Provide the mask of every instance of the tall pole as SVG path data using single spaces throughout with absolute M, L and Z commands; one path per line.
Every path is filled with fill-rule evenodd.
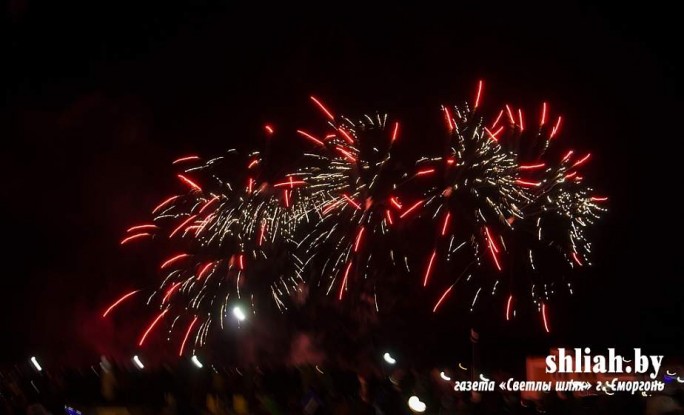
M 478 379 L 476 373 L 476 369 L 478 365 L 477 358 L 476 348 L 476 344 L 479 340 L 479 334 L 472 327 L 470 331 L 471 348 L 472 354 L 471 359 L 471 381 L 476 382 Z

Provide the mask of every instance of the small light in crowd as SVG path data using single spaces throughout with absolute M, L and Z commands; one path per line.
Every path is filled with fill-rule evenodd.
M 72 407 L 65 405 L 65 411 L 67 415 L 82 415 L 82 412 Z
M 442 371 L 441 373 L 440 371 L 440 376 L 443 380 L 447 381 L 451 381 L 451 378 L 450 377 L 446 375 L 444 371 Z
M 246 316 L 242 309 L 239 306 L 235 306 L 233 309 L 233 314 L 238 321 L 244 321 L 246 318 Z
M 99 363 L 100 367 L 104 372 L 108 372 L 111 371 L 111 364 L 105 356 L 101 356 L 101 360 Z
M 384 353 L 383 358 L 388 364 L 393 365 L 397 362 L 396 361 L 389 353 Z
M 32 356 L 30 359 L 30 360 L 32 364 L 35 368 L 38 371 L 42 371 L 42 368 L 38 362 L 35 356 Z
M 199 360 L 196 355 L 193 355 L 191 358 L 191 360 L 195 366 L 199 368 L 203 368 L 203 365 Z
M 136 354 L 133 358 L 133 361 L 138 368 L 140 369 L 144 369 L 144 366 L 140 359 Z
M 421 413 L 425 412 L 426 408 L 426 404 L 421 401 L 420 400 L 417 396 L 411 396 L 408 401 L 408 405 L 411 410 L 416 413 Z

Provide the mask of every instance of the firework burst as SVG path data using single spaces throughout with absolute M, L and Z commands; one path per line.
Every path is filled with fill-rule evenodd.
M 577 154 L 573 151 L 561 153 L 552 150 L 560 131 L 562 117 L 551 120 L 547 104 L 543 103 L 536 122 L 525 118 L 523 111 L 506 105 L 491 119 L 482 111 L 483 83 L 479 82 L 473 106 L 468 105 L 442 108 L 447 134 L 444 154 L 440 157 L 420 159 L 417 174 L 429 175 L 432 184 L 424 199 L 424 211 L 435 224 L 435 245 L 426 259 L 422 279 L 423 287 L 432 284 L 439 268 L 458 267 L 456 277 L 442 290 L 433 308 L 435 313 L 459 281 L 476 278 L 478 287 L 473 299 L 471 310 L 484 290 L 496 294 L 498 289 L 507 292 L 505 303 L 506 320 L 515 313 L 515 304 L 519 298 L 530 298 L 542 314 L 547 329 L 546 305 L 555 291 L 565 287 L 571 289 L 570 283 L 558 276 L 569 270 L 588 265 L 591 245 L 586 233 L 605 210 L 601 205 L 607 198 L 595 195 L 580 173 L 581 169 L 590 159 L 590 154 Z M 445 284 L 440 280 L 433 283 Z
M 212 325 L 223 326 L 225 319 L 235 305 L 254 313 L 259 302 L 263 308 L 263 297 L 270 297 L 279 308 L 285 308 L 286 296 L 296 291 L 301 282 L 298 272 L 284 273 L 286 264 L 295 263 L 288 253 L 288 242 L 297 227 L 297 218 L 304 217 L 290 201 L 292 185 L 270 184 L 263 178 L 262 167 L 264 161 L 260 153 L 254 152 L 242 159 L 236 151 L 229 151 L 226 155 L 203 162 L 196 156 L 183 157 L 172 163 L 182 170 L 176 177 L 186 192 L 167 198 L 154 208 L 152 223 L 130 227 L 121 243 L 126 245 L 152 238 L 172 250 L 173 254 L 161 261 L 159 267 L 163 280 L 147 298 L 147 302 L 160 310 L 140 337 L 139 346 L 143 345 L 154 328 L 164 322 L 169 331 L 169 338 L 175 331 L 182 340 L 178 353 L 183 354 L 189 338 L 194 338 L 194 345 L 203 345 Z M 138 291 L 125 294 L 104 312 L 104 317 Z M 176 326 L 187 325 L 184 329 Z
M 300 256 L 307 259 L 303 267 L 316 269 L 319 284 L 325 287 L 325 291 L 341 300 L 352 291 L 353 297 L 369 299 L 378 309 L 377 296 L 379 286 L 390 280 L 398 268 L 408 268 L 406 257 L 400 255 L 396 248 L 398 222 L 406 207 L 397 195 L 397 185 L 403 174 L 399 163 L 391 153 L 400 134 L 399 122 L 389 120 L 386 114 L 367 115 L 356 121 L 343 117 L 335 117 L 318 99 L 311 97 L 329 121 L 321 138 L 299 129 L 298 134 L 313 143 L 315 153 L 307 154 L 305 166 L 293 175 L 296 181 L 303 184 L 300 201 L 308 200 L 309 211 L 314 211 L 318 219 L 299 242 Z

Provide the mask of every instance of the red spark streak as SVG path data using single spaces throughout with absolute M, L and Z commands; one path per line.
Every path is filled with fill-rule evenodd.
M 428 263 L 424 278 L 423 287 L 426 287 L 431 273 L 432 268 L 436 255 L 436 249 L 433 249 L 430 259 Z
M 202 268 L 198 274 L 197 279 L 197 280 L 201 280 L 202 278 L 208 270 L 213 264 L 212 262 L 209 262 Z
M 564 162 L 568 161 L 574 152 L 575 151 L 571 150 L 563 157 L 562 162 Z
M 489 249 L 496 267 L 498 271 L 502 271 L 497 255 L 498 251 L 498 249 L 490 235 L 487 227 L 485 227 L 485 228 L 487 235 Z
M 196 218 L 197 215 L 192 215 L 184 221 L 175 229 L 172 232 L 169 236 L 169 238 L 171 238 L 178 232 L 183 228 L 189 223 Z
M 200 209 L 198 213 L 202 213 L 206 208 L 215 202 L 219 200 L 219 196 L 216 196 L 216 195 L 211 198 L 213 199 L 208 200 Z
M 351 144 L 354 144 L 354 141 L 348 133 L 344 130 L 340 128 L 338 130 L 343 137 Z
M 513 116 L 512 112 L 508 104 L 505 105 L 505 106 L 509 120 L 511 124 L 515 124 L 515 120 Z
M 487 237 L 488 240 L 490 244 L 493 248 L 496 253 L 500 252 L 499 251 L 498 247 L 495 242 L 495 241 L 492 237 L 490 232 L 487 226 L 485 226 L 485 230 Z
M 356 202 L 349 197 L 348 195 L 344 194 L 343 196 L 347 201 L 349 204 L 353 205 L 356 209 L 361 210 L 361 206 Z
M 310 96 L 310 99 L 315 102 L 320 109 L 325 113 L 330 120 L 334 120 L 334 117 L 330 112 L 318 99 L 313 96 Z
M 106 311 L 102 314 L 102 318 L 104 318 L 114 309 L 120 304 L 124 301 L 140 291 L 141 290 L 135 290 L 126 294 L 121 297 L 106 309 Z
M 448 108 L 444 107 L 444 110 L 447 123 L 449 127 L 449 130 L 453 130 L 454 128 L 453 121 L 449 111 Z
M 258 164 L 259 162 L 260 161 L 256 159 L 251 162 L 250 163 L 247 168 L 250 169 L 254 166 Z
M 393 222 L 390 210 L 386 210 L 386 217 L 389 224 L 389 225 L 393 225 Z
M 552 130 L 549 137 L 550 139 L 554 137 L 558 132 L 561 124 L 562 118 L 563 117 L 559 116 L 556 123 L 552 129 Z
M 248 193 L 250 193 L 251 194 L 253 190 L 254 180 L 254 179 L 250 177 L 248 180 L 248 184 L 247 189 Z
M 356 162 L 356 158 L 348 151 L 339 146 L 336 146 L 336 149 L 343 155 L 352 162 Z
M 608 197 L 591 197 L 590 200 L 593 201 L 607 201 L 608 199 Z
M 590 159 L 591 155 L 591 153 L 588 153 L 586 156 L 574 163 L 572 167 L 576 167 L 581 165 L 585 163 L 586 161 Z
M 575 171 L 571 173 L 565 175 L 565 179 L 570 179 L 576 175 L 578 173 Z
M 289 181 L 283 182 L 278 183 L 273 186 L 277 188 L 288 186 L 289 186 L 291 190 L 295 185 L 302 185 L 306 184 L 306 182 L 301 180 L 294 181 L 293 182 L 292 177 L 291 175 Z
M 333 209 L 342 202 L 342 200 L 338 200 L 334 202 L 332 202 L 322 211 L 322 215 L 325 215 Z
M 343 296 L 344 290 L 346 286 L 349 273 L 352 265 L 352 261 L 351 260 L 348 264 L 347 268 L 346 268 L 342 284 L 340 290 L 338 300 L 341 300 Z
M 120 243 L 120 245 L 123 245 L 133 240 L 144 237 L 148 236 L 152 236 L 151 235 L 150 233 L 140 233 L 124 238 Z
M 548 323 L 546 311 L 546 307 L 545 303 L 542 302 L 542 314 L 545 331 L 548 333 L 550 333 L 550 331 Z
M 165 309 L 164 311 L 160 313 L 157 317 L 150 325 L 141 338 L 139 342 L 139 346 L 142 346 L 146 338 L 151 331 L 155 326 L 163 317 L 168 311 L 168 309 Z
M 271 125 L 267 124 L 264 127 L 266 131 L 269 135 L 272 135 L 274 132 L 274 130 Z
M 450 212 L 447 212 L 444 219 L 441 234 L 443 236 L 445 236 L 447 231 L 450 220 Z
M 181 282 L 177 282 L 171 286 L 167 291 L 167 292 L 163 298 L 162 300 L 162 304 L 166 303 L 166 302 L 177 288 L 180 286 Z
M 399 202 L 397 197 L 392 197 L 391 196 L 390 201 L 398 210 L 401 210 L 402 208 L 402 206 L 400 202 Z
M 182 356 L 185 346 L 186 343 L 192 330 L 198 319 L 196 315 L 193 320 L 189 326 L 187 330 L 180 348 L 179 353 L 179 357 Z
M 396 140 L 398 136 L 399 122 L 395 122 L 392 134 L 391 141 L 392 143 Z
M 322 141 L 308 133 L 302 130 L 297 130 L 296 132 L 301 135 L 310 140 L 321 146 L 324 146 L 324 143 Z
M 523 115 L 523 114 L 521 109 L 518 109 L 519 123 L 520 128 L 521 132 L 524 130 Z
M 493 133 L 488 129 L 486 127 L 484 128 L 485 130 L 494 141 L 498 141 L 498 139 L 497 135 L 502 131 L 504 127 L 502 126 L 501 126 Z
M 265 236 L 265 227 L 266 227 L 264 223 L 262 223 L 260 230 L 260 232 L 258 244 L 260 246 L 262 246 Z
M 144 225 L 139 225 L 131 227 L 125 231 L 128 233 L 137 230 L 155 229 L 159 229 L 158 228 L 156 225 L 150 224 L 142 224 Z
M 578 265 L 581 266 L 583 265 L 578 256 L 576 252 L 573 252 L 571 256 Z
M 201 224 L 197 225 L 188 226 L 185 231 L 186 232 L 190 231 L 192 229 L 197 229 L 196 233 L 195 231 L 195 236 L 197 236 L 203 231 L 206 226 L 216 215 L 216 213 L 214 212 L 205 217 L 200 223 Z
M 521 165 L 517 168 L 520 170 L 531 170 L 535 169 L 544 168 L 545 167 L 545 163 L 538 163 L 540 164 L 525 165 Z
M 436 304 L 433 309 L 433 313 L 435 313 L 437 309 L 446 297 L 451 291 L 453 289 L 453 285 L 452 285 L 443 293 Z
M 506 320 L 509 321 L 510 319 L 510 314 L 511 306 L 513 298 L 513 295 L 511 294 L 508 299 L 506 309 Z
M 239 269 L 242 270 L 244 270 L 244 257 L 241 253 L 238 258 Z
M 176 164 L 181 163 L 187 161 L 195 160 L 199 160 L 201 158 L 195 155 L 190 155 L 192 156 L 188 156 L 177 159 L 176 160 L 172 162 L 172 164 Z
M 290 191 L 286 189 L 284 191 L 285 207 L 288 208 L 290 207 L 290 202 L 289 193 Z
M 179 260 L 184 258 L 189 257 L 189 254 L 180 254 L 178 255 L 173 257 L 164 262 L 160 267 L 160 269 L 163 269 L 175 262 Z
M 358 252 L 358 249 L 360 245 L 364 231 L 365 227 L 361 226 L 357 235 L 354 248 L 354 252 Z
M 540 126 L 543 126 L 546 122 L 547 106 L 546 102 L 543 102 L 542 109 L 542 114 L 540 122 Z
M 492 129 L 496 127 L 500 120 L 503 114 L 504 110 L 502 108 L 499 113 L 497 117 L 494 122 L 490 128 Z
M 435 171 L 434 167 L 433 169 L 427 169 L 419 171 L 414 175 L 417 176 L 427 175 L 431 174 L 435 172 Z
M 199 186 L 191 180 L 184 176 L 180 174 L 178 174 L 177 177 L 182 181 L 188 185 L 194 190 L 201 192 L 202 190 L 200 186 Z
M 483 86 L 483 81 L 479 79 L 477 93 L 474 106 L 474 110 L 478 108 L 482 90 Z
M 152 212 L 153 214 L 164 207 L 180 197 L 180 196 L 176 195 L 178 196 L 173 196 L 160 203 Z
M 537 187 L 541 185 L 541 183 L 539 182 L 534 182 L 518 179 L 515 182 L 520 185 L 528 187 Z
M 418 208 L 423 202 L 424 201 L 420 200 L 410 207 L 410 208 L 400 215 L 401 220 L 402 219 L 414 210 Z

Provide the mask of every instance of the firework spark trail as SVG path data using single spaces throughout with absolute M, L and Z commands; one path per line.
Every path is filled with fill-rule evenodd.
M 104 318 L 108 315 L 118 306 L 123 302 L 134 295 L 140 291 L 141 290 L 134 290 L 124 295 L 118 299 L 112 304 L 108 307 L 102 315 L 102 318 Z
M 188 339 L 191 333 L 193 328 L 197 322 L 199 317 L 195 316 L 194 317 L 187 330 L 184 337 L 179 350 L 179 357 L 182 356 Z

